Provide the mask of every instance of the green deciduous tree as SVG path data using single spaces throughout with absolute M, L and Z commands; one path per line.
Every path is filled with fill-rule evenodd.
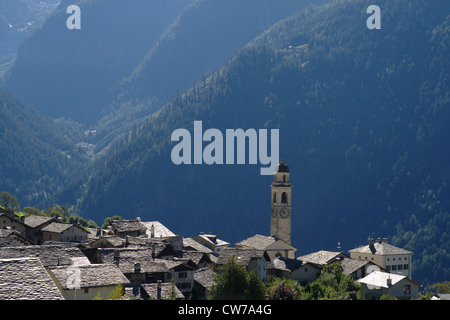
M 220 269 L 218 274 L 215 277 L 215 283 L 211 289 L 211 299 L 216 300 L 261 300 L 265 298 L 265 287 L 263 283 L 254 272 L 248 273 L 243 265 L 239 264 L 234 257 L 231 257 L 228 262 Z
M 5 191 L 0 194 L 0 205 L 2 205 L 6 211 L 18 211 L 20 210 L 20 206 L 18 201 L 16 197 L 12 195 L 8 192 Z

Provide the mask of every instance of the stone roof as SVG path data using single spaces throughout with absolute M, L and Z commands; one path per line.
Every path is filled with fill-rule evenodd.
M 302 261 L 302 260 L 286 258 L 282 257 L 277 257 L 272 261 L 272 265 L 274 269 L 290 271 L 294 271 L 306 264 L 308 264 L 311 262 Z
M 227 263 L 230 257 L 235 257 L 237 262 L 242 264 L 246 266 L 249 264 L 252 259 L 266 259 L 268 262 L 270 259 L 264 250 L 248 249 L 225 248 L 220 254 L 217 259 L 216 263 L 222 265 Z
M 86 288 L 101 287 L 121 285 L 130 285 L 129 281 L 116 265 L 112 264 L 92 264 L 90 265 L 77 266 L 77 268 L 80 272 L 79 285 L 80 288 Z M 58 281 L 62 288 L 66 290 L 71 288 L 67 285 L 72 283 L 70 278 L 74 276 L 75 272 L 68 272 L 68 267 L 54 267 L 49 269 Z
M 236 244 L 236 246 L 240 246 L 257 249 L 260 250 L 264 250 L 269 246 L 275 242 L 277 241 L 274 237 L 265 236 L 257 234 L 257 235 L 253 236 L 242 241 Z
M 19 245 L 31 245 L 34 243 L 28 239 L 24 237 L 16 230 L 0 229 L 0 247 L 3 247 L 16 246 L 18 242 L 22 243 Z
M 53 218 L 44 216 L 31 215 L 27 217 L 26 217 L 24 221 L 25 224 L 32 228 L 35 228 L 40 226 L 50 221 L 54 220 Z
M 195 263 L 197 266 L 203 258 L 206 257 L 207 260 L 210 260 L 207 255 L 203 252 L 193 251 L 183 251 L 182 256 L 183 258 L 188 259 Z
M 173 288 L 175 290 L 176 298 L 177 299 L 185 299 L 185 297 L 177 287 L 172 285 L 171 283 L 161 283 L 161 299 L 169 299 Z M 152 283 L 148 284 L 142 284 L 140 289 L 144 290 L 150 299 L 157 299 L 157 292 L 158 284 L 156 283 Z
M 187 250 L 191 250 L 189 249 L 195 250 L 199 252 L 208 253 L 212 253 L 213 251 L 209 248 L 203 245 L 191 238 L 183 238 L 183 248 Z
M 137 220 L 114 220 L 109 224 L 118 232 L 142 232 L 145 227 L 138 218 Z
M 389 255 L 408 254 L 412 254 L 412 252 L 392 245 L 384 242 L 380 242 L 376 241 L 373 244 L 364 246 L 350 250 L 348 251 L 351 253 L 376 254 L 374 255 Z
M 47 232 L 58 233 L 62 233 L 72 227 L 77 227 L 81 229 L 86 232 L 84 229 L 76 224 L 72 224 L 57 222 L 53 222 L 41 229 L 41 231 Z
M 45 267 L 60 266 L 66 266 L 73 265 L 75 260 L 77 261 L 86 257 L 84 255 L 79 248 L 62 245 L 41 245 L 37 246 L 26 246 L 6 247 L 0 248 L 0 259 L 11 259 L 18 258 L 35 257 L 39 259 Z M 88 263 L 87 259 L 83 260 Z
M 209 289 L 216 283 L 214 280 L 214 275 L 217 274 L 210 269 L 205 267 L 194 271 L 194 281 L 198 283 L 205 288 Z
M 89 245 L 89 246 L 93 248 L 102 247 L 101 244 L 104 243 L 108 245 L 108 243 L 110 247 L 123 247 L 125 242 L 124 238 L 113 235 L 108 235 L 106 236 L 102 236 L 97 239 L 91 239 Z
M 146 229 L 146 233 L 149 238 L 152 238 L 152 230 L 154 231 L 153 236 L 153 238 L 160 238 L 171 237 L 175 236 L 175 234 L 165 226 L 161 223 L 158 221 L 152 221 L 148 222 L 141 222 L 141 223 Z M 153 230 L 152 228 L 153 225 Z
M 201 234 L 195 238 L 193 239 L 195 240 L 199 238 L 203 239 L 203 241 L 212 247 L 225 246 L 227 246 L 231 244 L 223 240 L 219 239 L 217 235 L 207 234 Z
M 111 264 L 117 261 L 120 269 L 123 273 L 133 273 L 136 263 L 140 263 L 140 268 L 142 273 L 163 272 L 168 272 L 168 267 L 165 260 L 156 258 L 152 259 L 152 249 L 148 248 L 117 248 L 115 249 L 98 249 L 98 253 L 100 254 L 102 263 L 107 263 Z M 156 257 L 162 246 L 156 246 L 155 251 L 155 257 Z
M 314 252 L 307 255 L 301 256 L 296 259 L 300 260 L 313 263 L 318 265 L 322 265 L 322 266 L 330 263 L 334 260 L 340 260 L 340 258 L 344 258 L 347 257 L 346 255 L 341 252 L 329 251 L 325 250 L 321 250 L 321 251 Z
M 64 298 L 38 258 L 33 258 L 25 257 L 27 258 L 4 259 L 0 259 L 0 300 L 64 300 Z
M 373 263 L 367 260 L 362 260 L 349 258 L 345 258 L 339 262 L 342 268 L 344 273 L 349 275 L 368 264 L 373 264 Z

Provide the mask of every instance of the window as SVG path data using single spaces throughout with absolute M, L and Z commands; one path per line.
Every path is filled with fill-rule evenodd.
M 404 264 L 403 267 L 404 270 L 408 270 L 409 266 L 408 268 L 408 264 Z
M 392 269 L 393 271 L 397 270 L 397 265 L 392 265 Z
M 179 288 L 182 289 L 190 289 L 191 287 L 191 283 L 181 283 Z
M 180 272 L 178 276 L 180 278 L 186 278 L 187 276 L 187 272 Z
M 401 265 L 398 265 L 398 270 L 402 270 L 403 269 L 403 265 L 399 264 Z
M 404 285 L 403 290 L 404 294 L 410 294 L 411 292 L 411 286 L 409 285 Z
M 84 291 L 85 294 L 88 294 L 89 292 L 89 288 L 85 288 Z
M 286 181 L 286 177 L 287 176 L 283 175 L 283 183 L 287 182 Z
M 388 272 L 391 270 L 391 266 L 389 265 L 388 266 L 387 264 L 386 269 Z
M 287 197 L 287 195 L 284 191 L 282 194 L 282 203 L 287 203 L 288 202 Z
M 276 203 L 276 193 L 274 193 L 273 196 L 273 203 Z

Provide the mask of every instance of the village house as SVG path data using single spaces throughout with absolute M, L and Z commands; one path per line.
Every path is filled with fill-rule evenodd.
M 337 263 L 341 266 L 343 273 L 352 276 L 353 279 L 359 279 L 365 276 L 370 271 L 368 267 L 376 265 L 374 263 L 368 260 L 364 260 L 354 259 L 343 253 L 344 252 L 336 251 L 321 250 L 309 254 L 298 257 L 297 260 L 299 260 L 312 263 L 321 268 L 321 269 L 325 266 L 333 263 Z
M 291 258 L 292 260 L 295 256 L 295 253 L 297 249 L 287 243 L 283 240 L 278 239 L 278 240 L 274 237 L 265 236 L 257 234 L 253 236 L 235 244 L 235 248 L 244 249 L 249 249 L 262 250 L 267 252 L 271 260 L 275 259 L 277 257 Z
M 291 279 L 297 281 L 304 286 L 312 282 L 317 279 L 320 275 L 323 267 L 314 263 L 305 261 L 298 259 L 293 259 L 281 257 L 277 257 L 268 265 L 268 279 L 271 280 L 275 277 L 280 278 L 286 278 Z
M 176 235 L 159 221 L 155 221 L 143 222 L 141 220 L 141 224 L 145 227 L 147 237 L 150 238 L 166 238 L 175 237 Z
M 64 300 L 63 296 L 49 275 L 39 258 L 35 257 L 23 257 L 19 258 L 10 258 L 6 259 L 0 258 L 0 300 Z
M 198 235 L 199 236 L 193 238 L 195 241 L 208 248 L 214 252 L 219 253 L 224 249 L 229 247 L 230 245 L 231 244 L 223 240 L 219 239 L 217 235 L 205 234 L 203 232 Z
M 26 232 L 27 228 L 22 217 L 19 221 L 14 213 L 10 213 L 5 211 L 1 212 L 0 213 L 0 229 L 9 230 L 15 230 L 19 232 L 22 236 L 26 236 Z
M 400 275 L 379 271 L 374 271 L 358 281 L 361 285 L 361 300 L 376 300 L 385 295 L 389 295 L 398 299 L 404 300 L 417 299 L 418 297 L 418 292 L 420 285 L 410 279 L 404 275 Z
M 257 274 L 259 279 L 265 281 L 267 278 L 267 265 L 270 261 L 270 258 L 265 250 L 247 249 L 227 248 L 222 251 L 220 255 L 215 259 L 216 267 L 212 270 L 219 273 L 221 268 L 222 267 L 229 262 L 230 258 L 234 258 L 236 262 L 245 266 L 248 273 L 253 271 Z
M 209 255 L 203 252 L 201 252 L 190 250 L 186 250 L 181 253 L 180 258 L 190 260 L 195 263 L 195 264 L 198 268 L 202 268 L 207 267 L 212 269 L 214 268 L 214 264 Z
M 181 291 L 186 298 L 188 298 L 191 292 L 194 285 L 194 271 L 198 269 L 198 268 L 194 263 L 189 260 L 188 261 L 178 260 L 168 261 L 170 260 L 165 260 L 166 266 L 169 273 L 165 275 L 167 276 L 164 282 L 167 283 L 171 282 L 173 279 L 177 288 Z
M 368 268 L 375 265 L 372 261 L 362 260 L 350 258 L 345 258 L 338 262 L 342 266 L 343 273 L 350 275 L 353 279 L 357 280 L 364 277 L 369 273 L 372 271 Z M 384 269 L 380 268 L 381 271 L 385 271 Z
M 50 217 L 34 215 L 30 215 L 30 216 L 24 218 L 24 222 L 27 227 L 28 227 L 26 231 L 26 237 L 38 245 L 43 243 L 43 235 L 42 228 L 43 228 L 54 222 L 57 222 L 57 220 Z
M 182 293 L 188 293 L 192 290 L 193 284 L 193 270 L 197 269 L 197 265 L 189 259 L 177 259 L 177 252 L 168 244 L 162 241 L 158 241 L 150 247 L 133 247 L 109 249 L 98 249 L 92 261 L 93 263 L 108 264 L 115 264 L 127 278 L 132 286 L 137 289 L 142 283 L 155 283 L 160 280 L 166 283 L 174 279 L 175 283 Z
M 66 267 L 55 267 L 49 268 L 49 273 L 62 294 L 66 300 L 91 300 L 95 298 L 107 299 L 117 288 L 118 285 L 126 286 L 130 284 L 128 280 L 115 264 L 91 264 L 89 265 L 81 265 L 70 268 Z
M 368 245 L 353 249 L 349 251 L 351 258 L 355 259 L 371 261 L 373 263 L 391 273 L 407 276 L 410 279 L 412 279 L 412 258 L 413 252 L 399 248 L 389 244 L 385 237 L 382 241 L 379 237 L 375 242 L 373 238 L 369 238 Z
M 214 277 L 216 273 L 214 272 L 209 268 L 205 267 L 206 268 L 200 268 L 194 271 L 194 286 L 197 291 L 198 297 L 196 297 L 200 300 L 205 300 L 209 298 L 211 294 L 211 290 L 212 286 L 216 283 L 214 279 Z
M 110 227 L 109 225 L 107 235 L 115 235 L 124 238 L 128 235 L 133 237 L 144 236 L 146 235 L 146 228 L 141 222 L 140 218 L 133 220 L 114 220 L 110 222 Z
M 150 300 L 171 299 L 171 295 L 174 294 L 176 300 L 184 300 L 185 296 L 182 293 L 177 287 L 172 285 L 172 283 L 163 283 L 159 281 L 157 283 L 143 284 L 141 285 L 140 296 L 141 299 L 147 300 L 152 299 Z
M 76 242 L 83 242 L 87 240 L 88 233 L 80 225 L 76 224 L 72 224 L 56 222 L 53 222 L 41 229 L 42 235 L 42 240 L 44 244 L 47 241 Z
M 211 249 L 203 245 L 196 241 L 192 238 L 183 238 L 183 250 L 188 251 L 194 251 L 201 252 L 205 253 L 209 255 L 215 252 Z

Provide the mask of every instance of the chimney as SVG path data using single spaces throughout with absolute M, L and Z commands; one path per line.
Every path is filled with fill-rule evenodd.
M 20 221 L 23 223 L 25 223 L 25 215 L 23 215 L 20 217 Z
M 381 238 L 378 238 L 377 240 L 378 241 L 376 242 L 381 244 Z
M 120 253 L 121 252 L 117 249 L 115 250 L 114 251 L 114 265 L 115 263 L 117 267 L 119 267 Z
M 126 235 L 125 240 L 125 247 L 128 247 L 129 243 L 129 237 L 130 236 Z
M 383 238 L 382 242 L 386 244 L 388 244 L 388 239 L 387 238 Z
M 157 299 L 160 300 L 161 298 L 161 282 L 163 281 L 159 280 L 157 282 Z
M 139 273 L 141 272 L 141 268 L 140 263 L 135 263 L 134 268 L 134 273 Z
M 153 243 L 152 246 L 152 259 L 155 260 L 155 254 L 156 244 Z
M 390 287 L 392 286 L 392 280 L 389 275 L 386 281 L 387 281 L 387 286 Z
M 373 238 L 369 238 L 369 246 L 373 246 Z
M 153 224 L 152 223 L 151 230 L 151 238 L 154 238 L 155 236 L 155 228 Z

